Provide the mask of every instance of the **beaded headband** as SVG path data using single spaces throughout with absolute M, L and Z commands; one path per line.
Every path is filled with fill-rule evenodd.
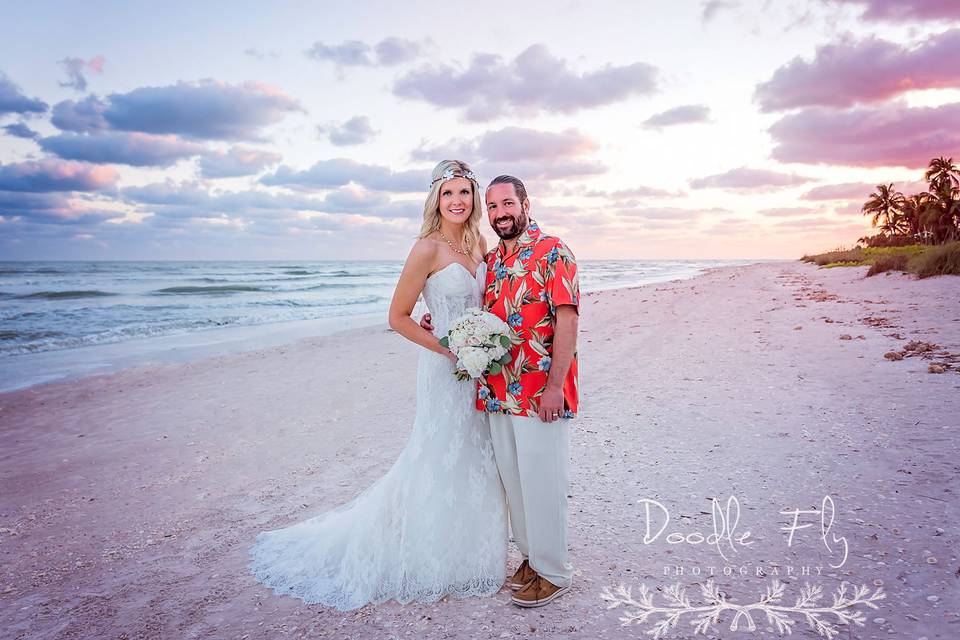
M 468 170 L 466 171 L 455 170 L 454 168 L 449 168 L 440 176 L 432 181 L 429 188 L 431 188 L 437 181 L 446 181 L 458 177 L 462 177 L 470 180 L 479 185 L 477 178 L 473 172 Z M 461 175 L 456 175 L 456 173 L 461 173 Z

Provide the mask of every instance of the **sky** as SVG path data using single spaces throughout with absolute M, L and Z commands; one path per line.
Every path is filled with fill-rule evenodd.
M 661 2 L 333 2 L 37 2 L 7 4 L 0 27 L 0 260 L 404 259 L 416 238 L 433 165 L 449 157 L 469 162 L 483 185 L 503 172 L 527 183 L 533 216 L 545 231 L 562 237 L 580 259 L 660 259 L 792 258 L 845 246 L 873 231 L 859 209 L 876 184 L 892 182 L 905 193 L 921 192 L 923 168 L 933 156 L 960 157 L 960 4 L 954 0 L 684 0 Z M 483 232 L 495 239 L 483 216 Z

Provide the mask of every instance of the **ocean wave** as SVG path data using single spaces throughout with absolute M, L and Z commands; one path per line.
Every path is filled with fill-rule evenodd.
M 272 289 L 248 285 L 219 285 L 215 286 L 180 286 L 170 287 L 153 291 L 152 294 L 160 295 L 183 294 L 191 294 L 196 295 L 244 292 L 251 292 L 272 291 Z
M 14 296 L 19 299 L 67 299 L 80 298 L 99 297 L 119 295 L 120 294 L 96 290 L 67 290 L 63 291 L 44 291 Z
M 365 288 L 371 286 L 367 283 L 362 284 L 358 283 L 319 283 L 319 284 L 293 289 L 296 291 L 305 291 L 329 289 L 356 288 Z
M 169 324 L 153 325 L 134 324 L 83 335 L 73 335 L 59 334 L 63 337 L 54 337 L 15 344 L 0 344 L 0 356 L 7 356 L 50 351 L 102 344 L 115 343 L 133 339 L 154 337 L 189 333 L 201 329 L 238 324 L 244 319 L 240 316 L 223 318 L 188 320 Z
M 0 341 L 31 340 L 39 340 L 67 335 L 58 331 L 8 331 L 0 330 Z
M 318 308 L 347 306 L 359 304 L 367 304 L 385 301 L 389 299 L 385 296 L 371 295 L 340 299 L 319 301 L 310 301 L 290 299 L 265 300 L 252 302 L 251 306 L 276 307 L 307 307 Z

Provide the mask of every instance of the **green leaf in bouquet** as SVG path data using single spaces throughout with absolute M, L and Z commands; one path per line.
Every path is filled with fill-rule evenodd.
M 505 353 L 498 361 L 501 365 L 505 365 L 510 363 L 512 359 L 512 357 L 509 353 Z
M 500 362 L 494 362 L 489 365 L 488 371 L 492 375 L 496 375 L 500 373 L 502 369 Z
M 504 348 L 510 348 L 511 344 L 510 338 L 502 333 L 499 339 L 500 345 Z
M 440 344 L 445 348 L 449 348 L 449 336 L 445 336 L 439 340 Z

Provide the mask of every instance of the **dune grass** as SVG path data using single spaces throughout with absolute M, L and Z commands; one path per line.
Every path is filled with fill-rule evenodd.
M 960 241 L 956 241 L 933 247 L 928 251 L 918 255 L 911 260 L 910 270 L 917 274 L 918 278 L 924 278 L 939 275 L 960 275 Z
M 801 260 L 827 268 L 847 266 L 869 266 L 867 276 L 893 271 L 899 271 L 915 274 L 919 279 L 937 275 L 960 275 L 960 241 L 938 245 L 925 245 L 917 244 L 898 247 L 875 247 L 844 249 L 813 255 L 804 255 Z

